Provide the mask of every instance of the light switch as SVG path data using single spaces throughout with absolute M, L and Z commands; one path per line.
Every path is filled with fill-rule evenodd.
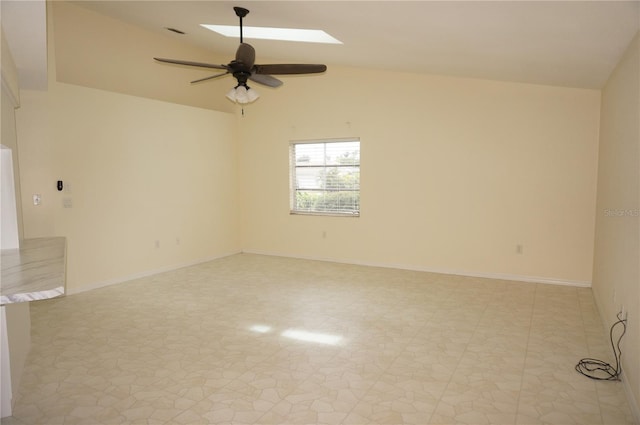
M 41 204 L 41 195 L 39 194 L 34 194 L 33 197 L 33 203 L 36 207 L 37 206 Z

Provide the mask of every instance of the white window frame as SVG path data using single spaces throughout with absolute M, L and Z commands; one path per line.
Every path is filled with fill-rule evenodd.
M 358 210 L 338 211 L 316 210 L 307 210 L 297 209 L 297 195 L 298 191 L 308 191 L 313 189 L 298 187 L 297 170 L 303 167 L 296 165 L 296 159 L 295 150 L 297 145 L 310 144 L 323 144 L 326 146 L 335 143 L 358 143 L 358 164 L 343 165 L 346 167 L 357 167 L 358 175 L 360 174 L 360 162 L 361 143 L 359 138 L 353 138 L 331 139 L 309 140 L 302 140 L 290 141 L 289 146 L 290 201 L 290 214 L 333 216 L 350 217 L 360 217 L 360 185 L 358 177 L 358 185 L 357 189 L 350 189 L 349 191 L 357 192 L 358 196 Z M 325 188 L 319 190 L 325 194 L 332 192 L 340 192 L 345 190 L 336 190 Z M 324 169 L 339 167 L 334 164 L 325 164 Z M 314 168 L 319 166 L 314 164 Z

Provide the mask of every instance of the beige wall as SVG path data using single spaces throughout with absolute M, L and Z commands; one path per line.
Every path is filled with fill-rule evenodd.
M 64 3 L 55 2 L 48 24 L 49 40 L 56 40 L 49 50 L 49 92 L 22 91 L 22 106 L 17 115 L 18 136 L 21 152 L 22 197 L 25 237 L 67 236 L 67 291 L 75 292 L 240 251 L 237 184 L 236 116 L 232 114 L 142 97 L 84 87 L 81 81 L 73 85 L 57 81 L 58 68 L 65 68 L 68 58 L 56 56 L 72 41 L 56 35 L 69 29 L 67 15 L 85 17 L 97 27 L 96 37 L 121 29 L 116 20 L 83 14 L 83 9 Z M 99 64 L 111 61 L 98 44 L 94 45 Z M 30 197 L 35 193 L 42 194 L 42 205 L 34 207 Z M 166 37 L 156 36 L 146 48 L 164 44 Z M 65 191 L 56 191 L 56 180 L 64 180 Z M 122 68 L 133 70 L 124 59 L 120 58 Z M 71 202 L 71 208 L 64 208 L 65 199 Z M 87 53 L 78 49 L 77 56 L 81 57 Z M 92 37 L 89 31 L 78 38 Z M 102 80 L 94 75 L 96 86 Z
M 640 347 L 640 259 L 640 84 L 640 34 L 636 36 L 602 91 L 602 105 L 597 200 L 593 289 L 604 322 L 607 329 L 616 319 L 616 315 L 622 308 L 628 313 L 629 328 L 622 345 L 623 355 L 622 359 L 626 385 L 633 393 L 636 417 L 640 418 Z
M 72 292 L 137 275 L 238 252 L 240 248 L 238 235 L 235 130 L 235 117 L 229 114 L 54 82 L 48 93 L 24 92 L 23 108 L 18 114 L 20 137 L 25 233 L 26 237 L 59 235 L 68 237 L 67 287 Z M 44 203 L 40 206 L 31 205 L 30 195 L 40 193 Z M 56 180 L 63 180 L 66 188 L 62 193 L 56 190 Z M 62 207 L 65 199 L 72 201 L 72 208 Z
M 326 75 L 282 77 L 286 85 L 277 89 L 258 87 L 263 99 L 245 108 L 245 117 L 240 119 L 242 217 L 242 247 L 249 251 L 421 269 L 589 285 L 591 281 L 599 111 L 599 91 L 585 90 L 331 67 Z M 56 68 L 59 81 L 217 109 L 233 110 L 224 96 L 228 84 L 198 85 L 196 91 L 186 83 L 195 71 L 177 67 L 165 67 L 147 59 L 153 54 L 207 61 L 208 52 L 189 50 L 172 38 L 153 34 L 64 2 L 54 3 Z M 355 219 L 289 216 L 288 211 L 288 142 L 293 139 L 340 137 L 357 136 L 362 138 L 362 217 Z M 200 94 L 205 91 L 223 104 L 201 104 Z M 189 93 L 186 99 L 171 97 L 177 93 Z M 523 245 L 524 254 L 516 254 L 516 245 Z
M 568 283 L 589 284 L 591 280 L 600 95 L 598 91 L 331 67 L 325 75 L 284 78 L 285 85 L 275 91 L 263 90 L 263 98 L 247 108 L 241 121 L 242 241 L 245 251 L 480 275 L 491 275 Z M 289 216 L 288 147 L 289 140 L 339 137 L 356 136 L 361 138 L 361 218 Z M 516 254 L 517 244 L 523 245 L 523 254 Z

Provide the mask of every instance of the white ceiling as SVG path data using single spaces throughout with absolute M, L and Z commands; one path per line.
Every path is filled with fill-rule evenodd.
M 244 21 L 244 25 L 322 29 L 342 41 L 344 45 L 329 45 L 261 40 L 246 40 L 257 49 L 257 64 L 270 62 L 261 58 L 275 58 L 279 61 L 295 63 L 323 63 L 330 65 L 372 68 L 596 89 L 602 87 L 640 26 L 640 1 L 287 1 L 152 1 L 111 1 L 76 1 L 79 5 L 153 31 L 210 49 L 214 53 L 233 58 L 239 40 L 226 38 L 200 27 L 201 23 L 233 25 L 239 23 L 232 6 L 243 6 L 251 11 Z M 177 28 L 187 33 L 184 37 L 167 31 L 165 27 Z

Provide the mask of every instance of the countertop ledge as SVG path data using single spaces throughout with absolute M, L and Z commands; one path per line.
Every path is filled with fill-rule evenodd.
M 0 304 L 4 305 L 13 303 L 34 301 L 58 297 L 65 294 L 66 268 L 66 238 L 62 237 L 41 238 L 25 239 L 21 241 L 19 249 L 11 249 L 1 250 L 1 265 Z

